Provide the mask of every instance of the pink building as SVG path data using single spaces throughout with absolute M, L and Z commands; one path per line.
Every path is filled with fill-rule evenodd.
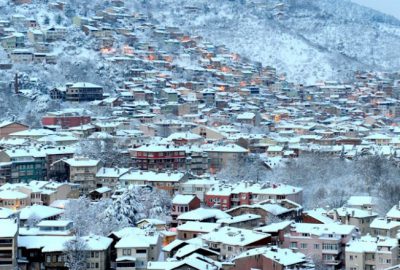
M 284 249 L 276 247 L 264 247 L 262 248 L 257 248 L 246 251 L 236 257 L 233 261 L 234 265 L 230 270 L 248 270 L 252 269 L 269 270 L 273 269 L 277 270 L 292 269 L 309 269 L 306 258 L 304 254 L 298 252 L 294 252 L 289 249 Z
M 296 223 L 291 225 L 291 229 L 284 237 L 283 247 L 298 251 L 313 259 L 317 265 L 320 263 L 324 265 L 326 269 L 339 269 L 344 268 L 345 256 L 345 247 L 348 242 L 359 237 L 358 229 L 354 226 L 350 225 L 343 225 L 334 223 L 328 224 L 316 224 Z

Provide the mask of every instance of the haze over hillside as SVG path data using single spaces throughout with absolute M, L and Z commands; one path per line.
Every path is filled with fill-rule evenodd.
M 387 14 L 392 15 L 398 18 L 400 18 L 400 2 L 396 0 L 378 0 L 380 1 L 372 0 L 351 0 L 354 2 L 364 6 L 372 8 Z
M 198 33 L 216 43 L 221 44 L 226 44 L 229 48 L 264 64 L 276 66 L 281 73 L 286 72 L 290 80 L 307 82 L 311 83 L 319 79 L 346 78 L 351 71 L 360 69 L 365 70 L 371 69 L 386 71 L 394 71 L 400 67 L 400 51 L 391 49 L 400 46 L 400 23 L 396 18 L 359 5 L 347 0 L 293 1 L 289 0 L 279 1 L 217 1 L 201 0 L 189 4 L 185 1 L 160 0 L 147 2 L 144 7 L 157 19 L 167 24 L 178 25 L 192 33 Z

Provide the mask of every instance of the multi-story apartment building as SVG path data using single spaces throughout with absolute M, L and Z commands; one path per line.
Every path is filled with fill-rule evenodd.
M 66 95 L 66 101 L 77 102 L 91 101 L 98 100 L 102 100 L 103 98 L 103 87 L 95 84 L 84 82 L 80 82 L 67 86 Z
M 129 168 L 117 168 L 101 167 L 97 173 L 96 174 L 96 183 L 100 185 L 112 188 L 116 188 L 120 183 L 119 178 L 123 175 L 128 172 Z
M 77 110 L 63 110 L 65 111 L 49 112 L 46 115 L 42 117 L 42 125 L 45 126 L 59 126 L 64 129 L 83 125 L 91 123 L 91 118 L 88 114 L 87 116 L 83 111 Z
M 179 190 L 179 186 L 181 182 L 184 182 L 187 178 L 187 174 L 180 172 L 163 172 L 145 171 L 133 170 L 127 173 L 126 173 L 119 178 L 120 183 L 122 186 L 137 185 L 147 185 L 159 189 L 163 190 L 167 192 L 172 196 Z
M 343 225 L 334 223 L 328 224 L 315 224 L 297 223 L 291 225 L 290 231 L 284 235 L 284 241 L 282 245 L 285 248 L 290 248 L 305 254 L 314 260 L 323 264 L 326 269 L 340 269 L 345 266 L 345 245 L 349 242 L 359 237 L 358 229 L 354 226 L 350 225 Z
M 205 202 L 208 206 L 213 207 L 217 205 L 222 209 L 225 210 L 241 205 L 246 205 L 255 204 L 267 200 L 290 200 L 301 205 L 302 201 L 302 196 L 303 190 L 300 188 L 284 184 L 269 184 L 263 185 L 257 184 L 241 183 L 236 185 L 213 186 L 205 195 Z
M 72 158 L 75 152 L 75 148 L 68 146 L 59 146 L 57 147 L 49 147 L 45 149 L 46 157 L 46 163 L 47 179 L 51 179 L 60 181 L 64 181 L 68 180 L 66 177 L 66 172 L 64 172 L 57 167 L 61 165 L 64 170 L 65 163 L 59 163 L 58 161 L 65 159 L 69 159 Z
M 372 237 L 369 235 L 367 235 L 357 240 L 352 241 L 348 243 L 345 249 L 346 266 L 346 270 L 380 270 L 387 269 L 398 264 L 398 254 L 399 250 L 398 245 L 398 240 L 393 238 L 381 237 Z
M 11 162 L 11 177 L 10 181 L 17 183 L 24 182 L 28 182 L 32 180 L 46 180 L 46 155 L 44 149 L 37 149 L 32 147 L 30 148 L 25 148 L 4 150 L 0 152 L 0 162 Z
M 18 191 L 10 190 L 1 190 L 0 193 L 0 207 L 8 208 L 14 210 L 18 210 L 27 206 L 30 205 L 30 197 L 28 196 L 24 193 Z
M 18 224 L 16 219 L 0 219 L 0 269 L 5 270 L 13 270 L 17 268 L 17 248 Z
M 234 228 L 235 227 L 224 227 L 220 228 L 217 228 L 213 231 L 207 234 L 201 236 L 204 244 L 210 249 L 216 251 L 220 253 L 220 259 L 232 258 L 247 250 L 268 245 L 271 241 L 271 235 L 265 233 L 255 232 L 251 230 Z
M 235 144 L 228 144 L 226 145 L 204 145 L 203 149 L 208 155 L 210 162 L 210 169 L 212 173 L 216 172 L 220 170 L 229 164 L 237 164 L 247 156 L 249 151 L 242 147 Z
M 219 182 L 214 179 L 210 179 L 205 178 L 207 179 L 195 179 L 186 181 L 182 183 L 181 183 L 179 191 L 181 194 L 185 194 L 190 195 L 192 194 L 197 196 L 202 202 L 204 202 L 205 194 L 208 190 L 210 190 L 213 185 L 217 186 Z
M 150 261 L 154 261 L 158 259 L 159 254 L 161 250 L 161 245 L 162 241 L 160 235 L 155 232 L 146 232 L 140 229 L 136 229 L 138 230 L 133 230 L 118 241 L 115 246 L 117 252 L 116 265 L 116 270 L 143 270 L 147 269 L 147 263 Z
M 177 224 L 177 217 L 182 214 L 196 209 L 200 207 L 200 199 L 193 195 L 185 195 L 177 194 L 172 201 L 171 218 L 171 225 L 175 227 Z
M 81 194 L 86 194 L 90 191 L 96 188 L 96 175 L 101 167 L 101 161 L 82 157 L 75 157 L 67 160 L 63 160 L 69 167 L 69 179 L 71 183 L 78 184 L 80 185 Z
M 327 215 L 336 221 L 340 221 L 341 223 L 349 225 L 353 225 L 357 227 L 362 235 L 370 233 L 370 225 L 373 220 L 378 217 L 378 213 L 373 212 L 372 209 L 364 210 L 362 209 L 343 207 L 332 210 Z
M 170 145 L 144 145 L 142 146 L 131 150 L 131 155 L 133 162 L 134 166 L 142 170 L 186 170 L 186 149 L 183 147 L 178 147 Z
M 294 252 L 289 249 L 284 249 L 272 246 L 274 247 L 265 247 L 252 249 L 242 253 L 234 258 L 234 266 L 230 269 L 234 270 L 253 269 L 268 270 L 273 269 L 277 270 L 294 269 L 309 269 L 309 263 L 304 254 L 298 252 Z
M 371 222 L 370 227 L 370 231 L 372 236 L 385 236 L 389 237 L 396 238 L 399 230 L 400 228 L 400 221 L 396 221 L 391 219 L 392 218 L 385 218 L 377 217 Z
M 81 250 L 87 254 L 86 257 L 86 270 L 105 270 L 110 269 L 110 247 L 113 239 L 95 235 L 85 236 L 78 240 L 73 237 L 62 237 L 54 238 L 55 243 L 48 242 L 43 244 L 42 253 L 45 259 L 44 264 L 44 268 L 50 270 L 69 270 L 65 263 L 66 263 L 66 258 L 65 254 L 66 250 L 65 244 L 69 241 L 82 241 L 82 244 L 71 244 L 71 246 Z M 47 239 L 51 242 L 51 237 Z

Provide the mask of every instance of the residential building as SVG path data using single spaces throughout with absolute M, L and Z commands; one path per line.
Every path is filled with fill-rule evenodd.
M 177 225 L 178 221 L 177 222 L 177 217 L 182 214 L 196 209 L 200 207 L 200 200 L 194 195 L 184 195 L 178 194 L 173 198 L 172 202 L 171 217 L 171 226 L 175 227 Z
M 356 227 L 351 225 L 331 224 L 316 224 L 296 223 L 291 225 L 290 231 L 284 235 L 284 241 L 282 245 L 285 248 L 289 248 L 300 252 L 323 264 L 326 269 L 339 269 L 345 266 L 345 245 L 352 240 L 359 238 L 359 233 Z
M 3 270 L 13 270 L 17 268 L 17 250 L 18 244 L 17 240 L 18 234 L 18 226 L 17 219 L 0 219 L 0 268 Z
M 398 264 L 398 254 L 399 250 L 398 245 L 398 240 L 393 238 L 383 237 L 373 237 L 369 235 L 365 235 L 359 239 L 352 241 L 347 244 L 345 249 L 346 255 L 346 270 L 352 270 L 371 269 L 382 270 L 394 266 Z
M 233 270 L 252 269 L 268 270 L 273 269 L 279 270 L 290 269 L 309 269 L 310 263 L 304 254 L 300 252 L 295 252 L 289 249 L 285 249 L 273 246 L 271 247 L 262 247 L 248 250 L 240 254 L 233 259 L 234 265 L 231 269 Z
M 67 87 L 65 99 L 66 98 L 67 101 L 76 102 L 81 102 L 98 100 L 102 100 L 103 98 L 103 87 L 95 84 L 84 82 L 80 82 L 71 85 Z
M 232 258 L 246 251 L 251 249 L 268 245 L 271 241 L 271 236 L 267 234 L 244 229 L 240 229 L 232 227 L 222 227 L 211 232 L 207 234 L 202 235 L 203 242 L 208 248 L 212 250 L 220 253 L 220 258 L 221 260 Z

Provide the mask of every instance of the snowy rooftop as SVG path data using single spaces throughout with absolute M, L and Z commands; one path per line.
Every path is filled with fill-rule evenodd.
M 211 218 L 220 219 L 226 218 L 230 218 L 231 216 L 223 211 L 218 209 L 213 209 L 199 208 L 182 214 L 178 216 L 178 220 L 186 220 L 199 221 Z
M 0 237 L 14 237 L 16 234 L 18 230 L 18 225 L 16 220 L 12 219 L 0 219 Z
M 386 218 L 381 218 L 377 217 L 379 218 L 375 218 L 370 225 L 370 228 L 378 229 L 389 230 L 397 228 L 400 228 L 400 222 L 398 221 L 391 220 Z
M 250 184 L 241 182 L 235 185 L 229 185 L 229 184 L 222 186 L 216 186 L 211 188 L 207 193 L 209 195 L 226 195 L 243 193 L 247 193 L 273 195 L 284 195 L 295 194 L 301 192 L 303 188 L 295 187 L 290 185 L 284 184 L 279 183 L 279 184 L 266 185 L 256 184 Z
M 147 145 L 144 145 L 134 149 L 134 151 L 139 152 L 172 152 L 181 151 L 185 151 L 185 147 L 180 147 L 165 145 L 158 145 L 151 144 Z
M 50 130 L 46 129 L 28 129 L 30 130 L 26 130 L 15 132 L 10 134 L 10 136 L 27 137 L 41 137 L 54 134 L 54 132 Z
M 184 195 L 178 194 L 173 198 L 172 203 L 173 204 L 188 204 L 196 197 L 193 195 Z
M 167 172 L 160 172 L 160 173 L 152 171 L 132 171 L 125 174 L 120 177 L 120 180 L 125 181 L 169 181 L 176 182 L 181 181 L 185 174 L 180 172 L 175 172 L 171 173 Z
M 203 240 L 210 242 L 217 242 L 222 243 L 227 245 L 238 246 L 246 246 L 264 239 L 265 239 L 271 236 L 265 233 L 255 232 L 251 230 L 234 228 L 235 227 L 223 227 L 221 228 L 201 236 Z
M 220 224 L 233 224 L 241 222 L 249 221 L 251 220 L 260 219 L 261 217 L 260 215 L 250 214 L 243 214 L 241 215 L 228 218 L 222 219 L 217 220 L 217 223 Z
M 341 208 L 337 208 L 336 210 L 339 216 L 343 217 L 344 216 L 350 215 L 351 217 L 358 218 L 374 217 L 378 216 L 378 213 L 371 211 L 354 208 L 342 207 Z
M 5 219 L 10 217 L 14 215 L 15 213 L 14 211 L 8 208 L 0 207 L 0 219 Z
M 118 248 L 146 248 L 152 246 L 152 245 L 156 245 L 159 239 L 159 234 L 154 233 L 156 234 L 152 235 L 140 234 L 131 234 L 122 238 L 116 243 L 115 247 Z
M 327 234 L 340 235 L 348 235 L 354 232 L 355 232 L 356 228 L 355 226 L 349 225 L 345 225 L 333 223 L 327 224 L 322 224 L 300 223 L 296 223 L 292 225 L 292 227 L 297 233 L 308 233 L 312 235 L 320 236 L 329 235 Z
M 375 205 L 375 200 L 373 197 L 369 196 L 352 196 L 348 199 L 347 204 L 350 206 L 358 206 L 371 205 Z
M 75 88 L 102 88 L 102 86 L 91 83 L 85 82 L 79 82 L 75 83 L 70 87 Z
M 233 259 L 236 260 L 252 256 L 260 255 L 265 257 L 275 262 L 284 266 L 289 266 L 306 262 L 306 258 L 305 255 L 299 252 L 294 252 L 290 249 L 286 249 L 275 247 L 265 247 L 259 248 L 251 249 L 241 254 Z
M 0 191 L 0 199 L 7 200 L 25 199 L 28 197 L 27 195 L 21 192 L 10 190 L 2 190 L 4 191 Z
M 240 146 L 235 144 L 219 145 L 213 145 L 205 144 L 204 146 L 203 144 L 203 149 L 207 152 L 213 152 L 232 153 L 247 153 L 248 151 L 248 150 Z
M 179 231 L 190 231 L 197 232 L 208 233 L 212 231 L 221 226 L 220 224 L 206 222 L 190 221 L 178 226 L 177 229 Z
M 60 215 L 65 212 L 64 211 L 64 210 L 58 208 L 54 208 L 49 206 L 39 205 L 35 205 L 31 206 L 28 206 L 20 210 L 20 219 L 22 220 L 26 220 L 33 216 L 38 218 L 41 220 Z
M 276 233 L 280 230 L 282 230 L 289 226 L 294 221 L 281 221 L 283 222 L 278 222 L 274 223 L 264 226 L 256 228 L 254 229 L 257 231 L 268 233 Z
M 329 217 L 327 215 L 327 211 L 322 208 L 316 208 L 316 209 L 305 211 L 305 215 L 306 214 L 311 217 L 323 223 L 324 224 L 334 223 L 335 221 Z
M 87 158 L 70 158 L 72 159 L 68 159 L 64 161 L 71 166 L 76 167 L 93 167 L 98 165 L 100 161 L 101 160 L 95 160 Z
M 111 168 L 104 167 L 100 168 L 96 175 L 96 177 L 105 178 L 117 178 L 126 173 L 130 169 L 126 168 Z
M 400 219 L 400 209 L 399 205 L 395 205 L 387 212 L 386 216 L 390 218 L 396 219 Z
M 365 235 L 359 239 L 351 241 L 346 246 L 345 252 L 349 252 L 360 253 L 368 252 L 370 253 L 379 251 L 378 247 L 388 247 L 393 248 L 398 246 L 398 240 L 393 238 L 381 237 L 373 237 L 369 235 Z

